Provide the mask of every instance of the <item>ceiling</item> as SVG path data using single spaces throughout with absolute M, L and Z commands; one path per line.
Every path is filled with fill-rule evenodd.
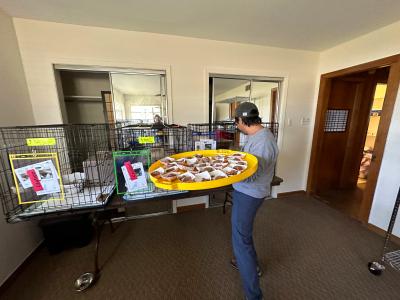
M 243 0 L 149 0 L 145 1 L 131 0 L 108 1 L 104 0 L 0 0 L 0 7 L 10 16 L 66 23 L 114 28 L 138 31 L 161 33 L 218 40 L 318 51 L 326 49 L 384 26 L 400 20 L 400 0 L 251 0 L 247 1 Z
M 248 80 L 230 79 L 215 78 L 214 81 L 214 95 L 217 96 L 228 91 L 238 87 L 242 85 L 248 84 L 249 82 Z
M 216 78 L 214 81 L 214 93 L 215 101 L 221 103 L 229 103 L 235 100 L 233 98 L 242 97 L 246 98 L 250 97 L 250 91 L 245 88 L 250 85 L 250 81 L 246 80 L 230 79 Z M 252 98 L 255 99 L 261 97 L 265 97 L 271 94 L 271 89 L 279 87 L 279 85 L 277 82 L 263 81 L 252 81 L 251 86 L 252 91 L 251 94 Z

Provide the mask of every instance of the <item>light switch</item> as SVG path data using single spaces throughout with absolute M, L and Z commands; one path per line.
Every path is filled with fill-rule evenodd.
M 287 121 L 288 126 L 291 127 L 292 125 L 292 119 L 290 118 L 288 118 Z
M 311 122 L 311 121 L 310 117 L 302 117 L 301 120 L 301 126 L 309 126 Z

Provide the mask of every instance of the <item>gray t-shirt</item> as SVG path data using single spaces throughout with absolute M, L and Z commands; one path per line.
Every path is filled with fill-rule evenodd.
M 278 148 L 274 137 L 269 129 L 263 128 L 255 133 L 254 135 L 249 135 L 246 144 L 242 147 L 242 151 L 249 153 L 257 157 L 258 161 L 258 169 L 252 176 L 238 183 L 233 184 L 233 188 L 238 191 L 253 197 L 256 198 L 264 198 L 270 195 L 270 187 L 274 174 L 274 170 L 278 153 Z

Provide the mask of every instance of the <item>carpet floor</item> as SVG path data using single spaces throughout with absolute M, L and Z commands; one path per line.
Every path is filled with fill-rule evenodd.
M 74 292 L 73 282 L 81 273 L 93 270 L 93 245 L 78 249 L 73 249 L 51 256 L 44 247 L 36 253 L 0 298 L 5 299 L 216 299 L 244 299 L 238 272 L 232 269 L 229 263 L 231 256 L 230 231 L 230 208 L 225 216 L 220 207 L 205 210 L 188 212 L 176 215 L 169 215 L 120 223 L 118 228 L 113 234 L 106 226 L 102 238 L 100 258 L 102 274 L 96 286 L 82 293 Z M 258 256 L 265 273 L 260 282 L 266 299 L 400 299 L 400 273 L 388 267 L 381 277 L 371 275 L 367 268 L 367 262 L 379 256 L 384 239 L 323 203 L 304 196 L 293 196 L 284 198 L 266 201 L 259 210 L 255 224 L 255 240 Z

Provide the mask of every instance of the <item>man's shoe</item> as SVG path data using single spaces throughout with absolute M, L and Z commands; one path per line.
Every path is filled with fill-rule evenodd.
M 230 263 L 232 267 L 236 270 L 238 270 L 238 267 L 235 259 L 231 259 Z M 263 272 L 261 268 L 259 267 L 261 266 L 257 266 L 257 273 L 258 277 L 261 277 L 263 274 Z

